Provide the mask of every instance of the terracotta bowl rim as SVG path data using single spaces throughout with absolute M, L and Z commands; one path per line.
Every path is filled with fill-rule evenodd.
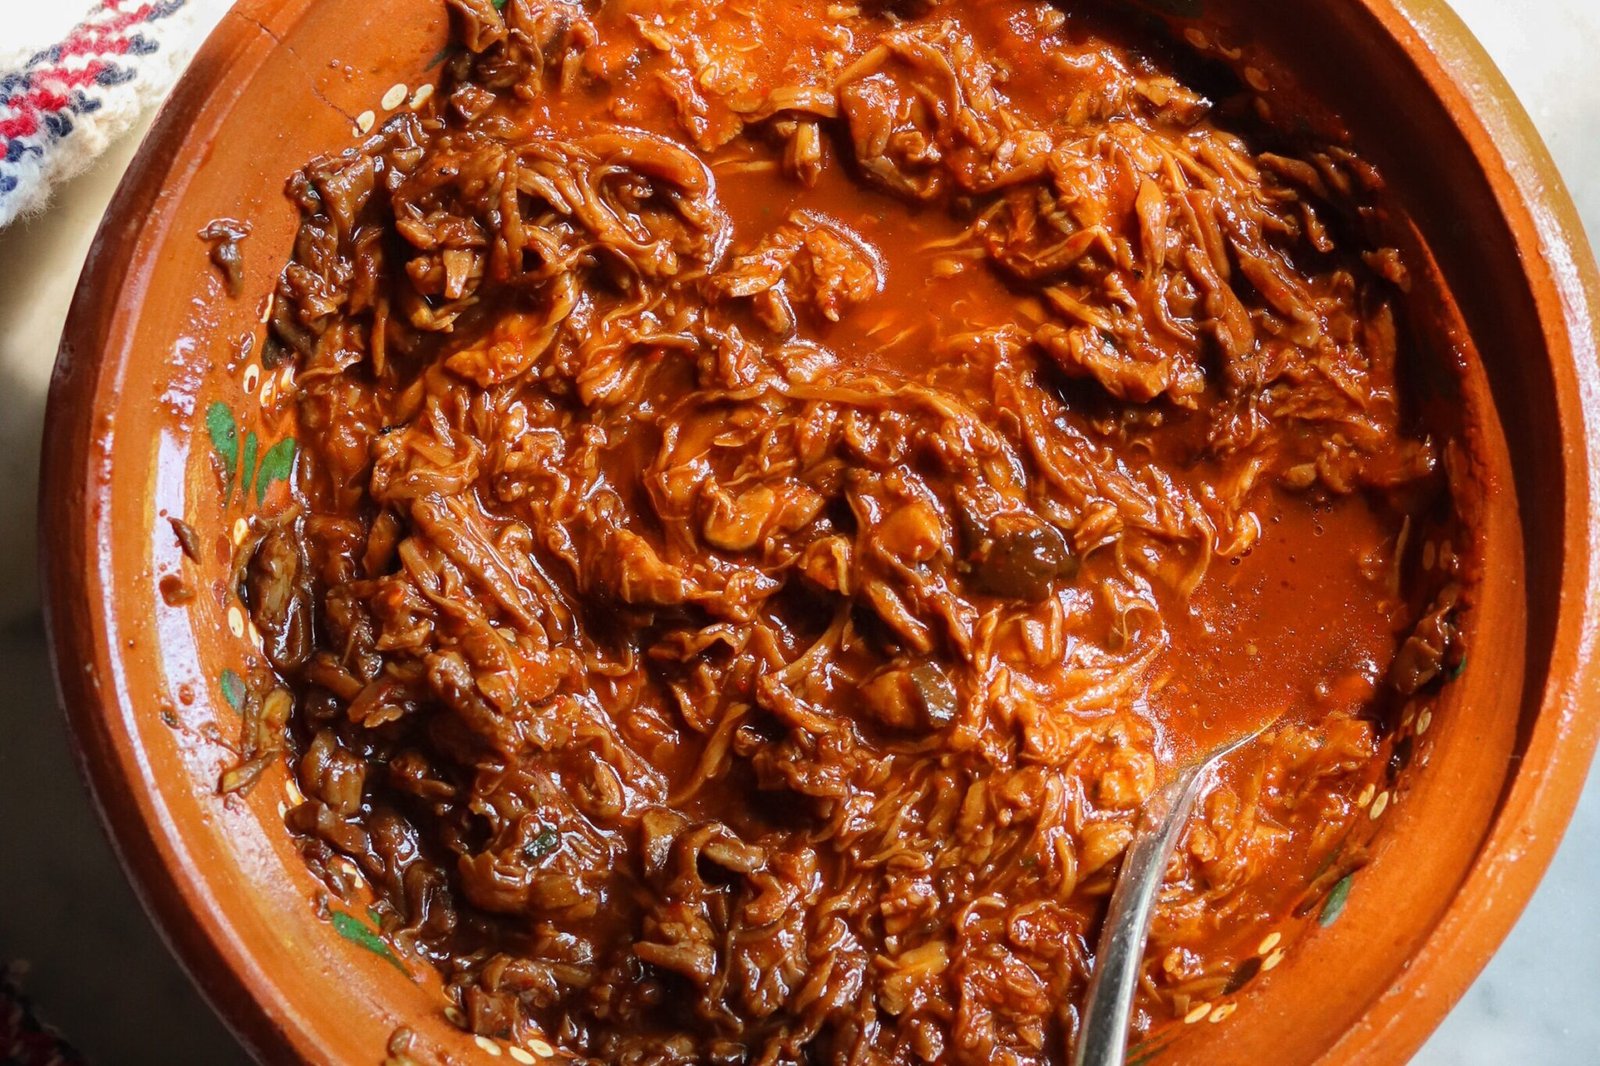
M 1367 11 L 1402 48 L 1446 107 L 1489 180 L 1522 258 L 1549 351 L 1564 450 L 1562 535 L 1565 569 L 1546 688 L 1525 752 L 1540 773 L 1517 772 L 1456 896 L 1399 979 L 1325 1055 L 1323 1062 L 1394 1061 L 1418 1047 L 1471 983 L 1520 915 L 1556 849 L 1563 830 L 1577 805 L 1600 729 L 1600 579 L 1600 277 L 1571 199 L 1533 124 L 1482 47 L 1442 0 L 1345 0 Z M 40 489 L 40 560 L 55 677 L 69 719 L 77 760 L 109 836 L 149 913 L 206 998 L 259 1059 L 327 1062 L 328 1050 L 300 1018 L 292 998 L 261 967 L 221 917 L 224 912 L 156 789 L 147 787 L 146 765 L 115 651 L 115 581 L 100 551 L 107 523 L 99 503 L 111 473 L 99 467 L 93 443 L 103 416 L 93 406 L 105 380 L 123 369 L 103 348 L 119 328 L 100 296 L 139 287 L 134 250 L 161 218 L 158 192 L 170 172 L 173 146 L 229 83 L 248 78 L 314 0 L 241 0 L 206 41 L 125 174 L 90 251 L 68 319 L 49 396 Z M 150 207 L 150 213 L 130 218 L 130 204 Z

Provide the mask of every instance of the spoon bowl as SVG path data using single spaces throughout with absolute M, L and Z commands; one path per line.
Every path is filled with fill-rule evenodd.
M 1228 741 L 1181 768 L 1175 777 L 1146 801 L 1113 889 L 1088 986 L 1082 1024 L 1074 1049 L 1073 1066 L 1119 1066 L 1125 1061 L 1130 1016 L 1155 904 L 1169 861 L 1198 795 L 1224 759 L 1261 735 L 1277 721 L 1276 715 L 1249 732 Z

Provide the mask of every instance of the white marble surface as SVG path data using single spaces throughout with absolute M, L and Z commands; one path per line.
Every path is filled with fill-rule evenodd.
M 62 1028 L 94 1064 L 243 1063 L 245 1058 L 170 962 L 119 873 L 75 778 L 46 663 L 34 572 L 34 491 L 46 385 L 67 303 L 95 225 L 135 144 L 131 136 L 115 147 L 96 169 L 67 185 L 48 215 L 0 231 L 0 502 L 0 754 L 0 959 L 30 959 L 24 983 L 45 1018 Z M 1600 1064 L 1600 836 L 1600 779 L 1594 775 L 1546 880 L 1511 936 L 1472 989 L 1414 1060 L 1424 1066 L 1520 1066 L 1524 1064 Z M 1600 0 L 1455 0 L 1456 8 L 1488 47 L 1526 104 L 1561 166 L 1593 239 L 1600 241 L 1600 7 Z M 47 39 L 72 19 L 62 13 L 82 1 L 25 7 L 16 0 L 1 0 L 10 45 Z

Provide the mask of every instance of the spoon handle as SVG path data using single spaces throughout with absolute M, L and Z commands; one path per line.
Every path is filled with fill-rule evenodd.
M 1218 748 L 1202 761 L 1190 764 L 1145 803 L 1133 840 L 1126 852 L 1108 908 L 1087 993 L 1082 1024 L 1072 1059 L 1073 1066 L 1123 1066 L 1126 1051 L 1130 1016 L 1155 901 L 1172 852 L 1204 780 L 1220 759 L 1257 735 L 1261 730 Z

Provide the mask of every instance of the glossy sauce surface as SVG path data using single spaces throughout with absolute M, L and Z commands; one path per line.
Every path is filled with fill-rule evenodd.
M 1444 507 L 1438 444 L 1402 416 L 1403 366 L 1421 358 L 1394 323 L 1405 267 L 1376 243 L 1375 175 L 1347 151 L 1280 141 L 1184 83 L 1165 45 L 1076 7 L 1014 1 L 846 7 L 770 1 L 457 4 L 464 50 L 448 62 L 435 113 L 397 116 L 358 151 L 313 162 L 289 186 L 306 219 L 274 309 L 276 339 L 296 365 L 303 440 L 298 510 L 252 545 L 244 584 L 278 676 L 251 699 L 263 739 L 288 723 L 305 803 L 288 814 L 309 862 L 343 892 L 336 855 L 353 859 L 380 899 L 391 939 L 442 968 L 472 1030 L 519 1039 L 537 1030 L 578 1055 L 608 1062 L 1065 1062 L 1102 905 L 1142 801 L 1180 763 L 1283 712 L 1201 802 L 1164 892 L 1138 1024 L 1149 1029 L 1226 986 L 1239 932 L 1284 915 L 1360 857 L 1342 846 L 1384 758 L 1379 720 L 1446 667 L 1456 590 L 1427 588 L 1405 572 L 1411 526 Z

